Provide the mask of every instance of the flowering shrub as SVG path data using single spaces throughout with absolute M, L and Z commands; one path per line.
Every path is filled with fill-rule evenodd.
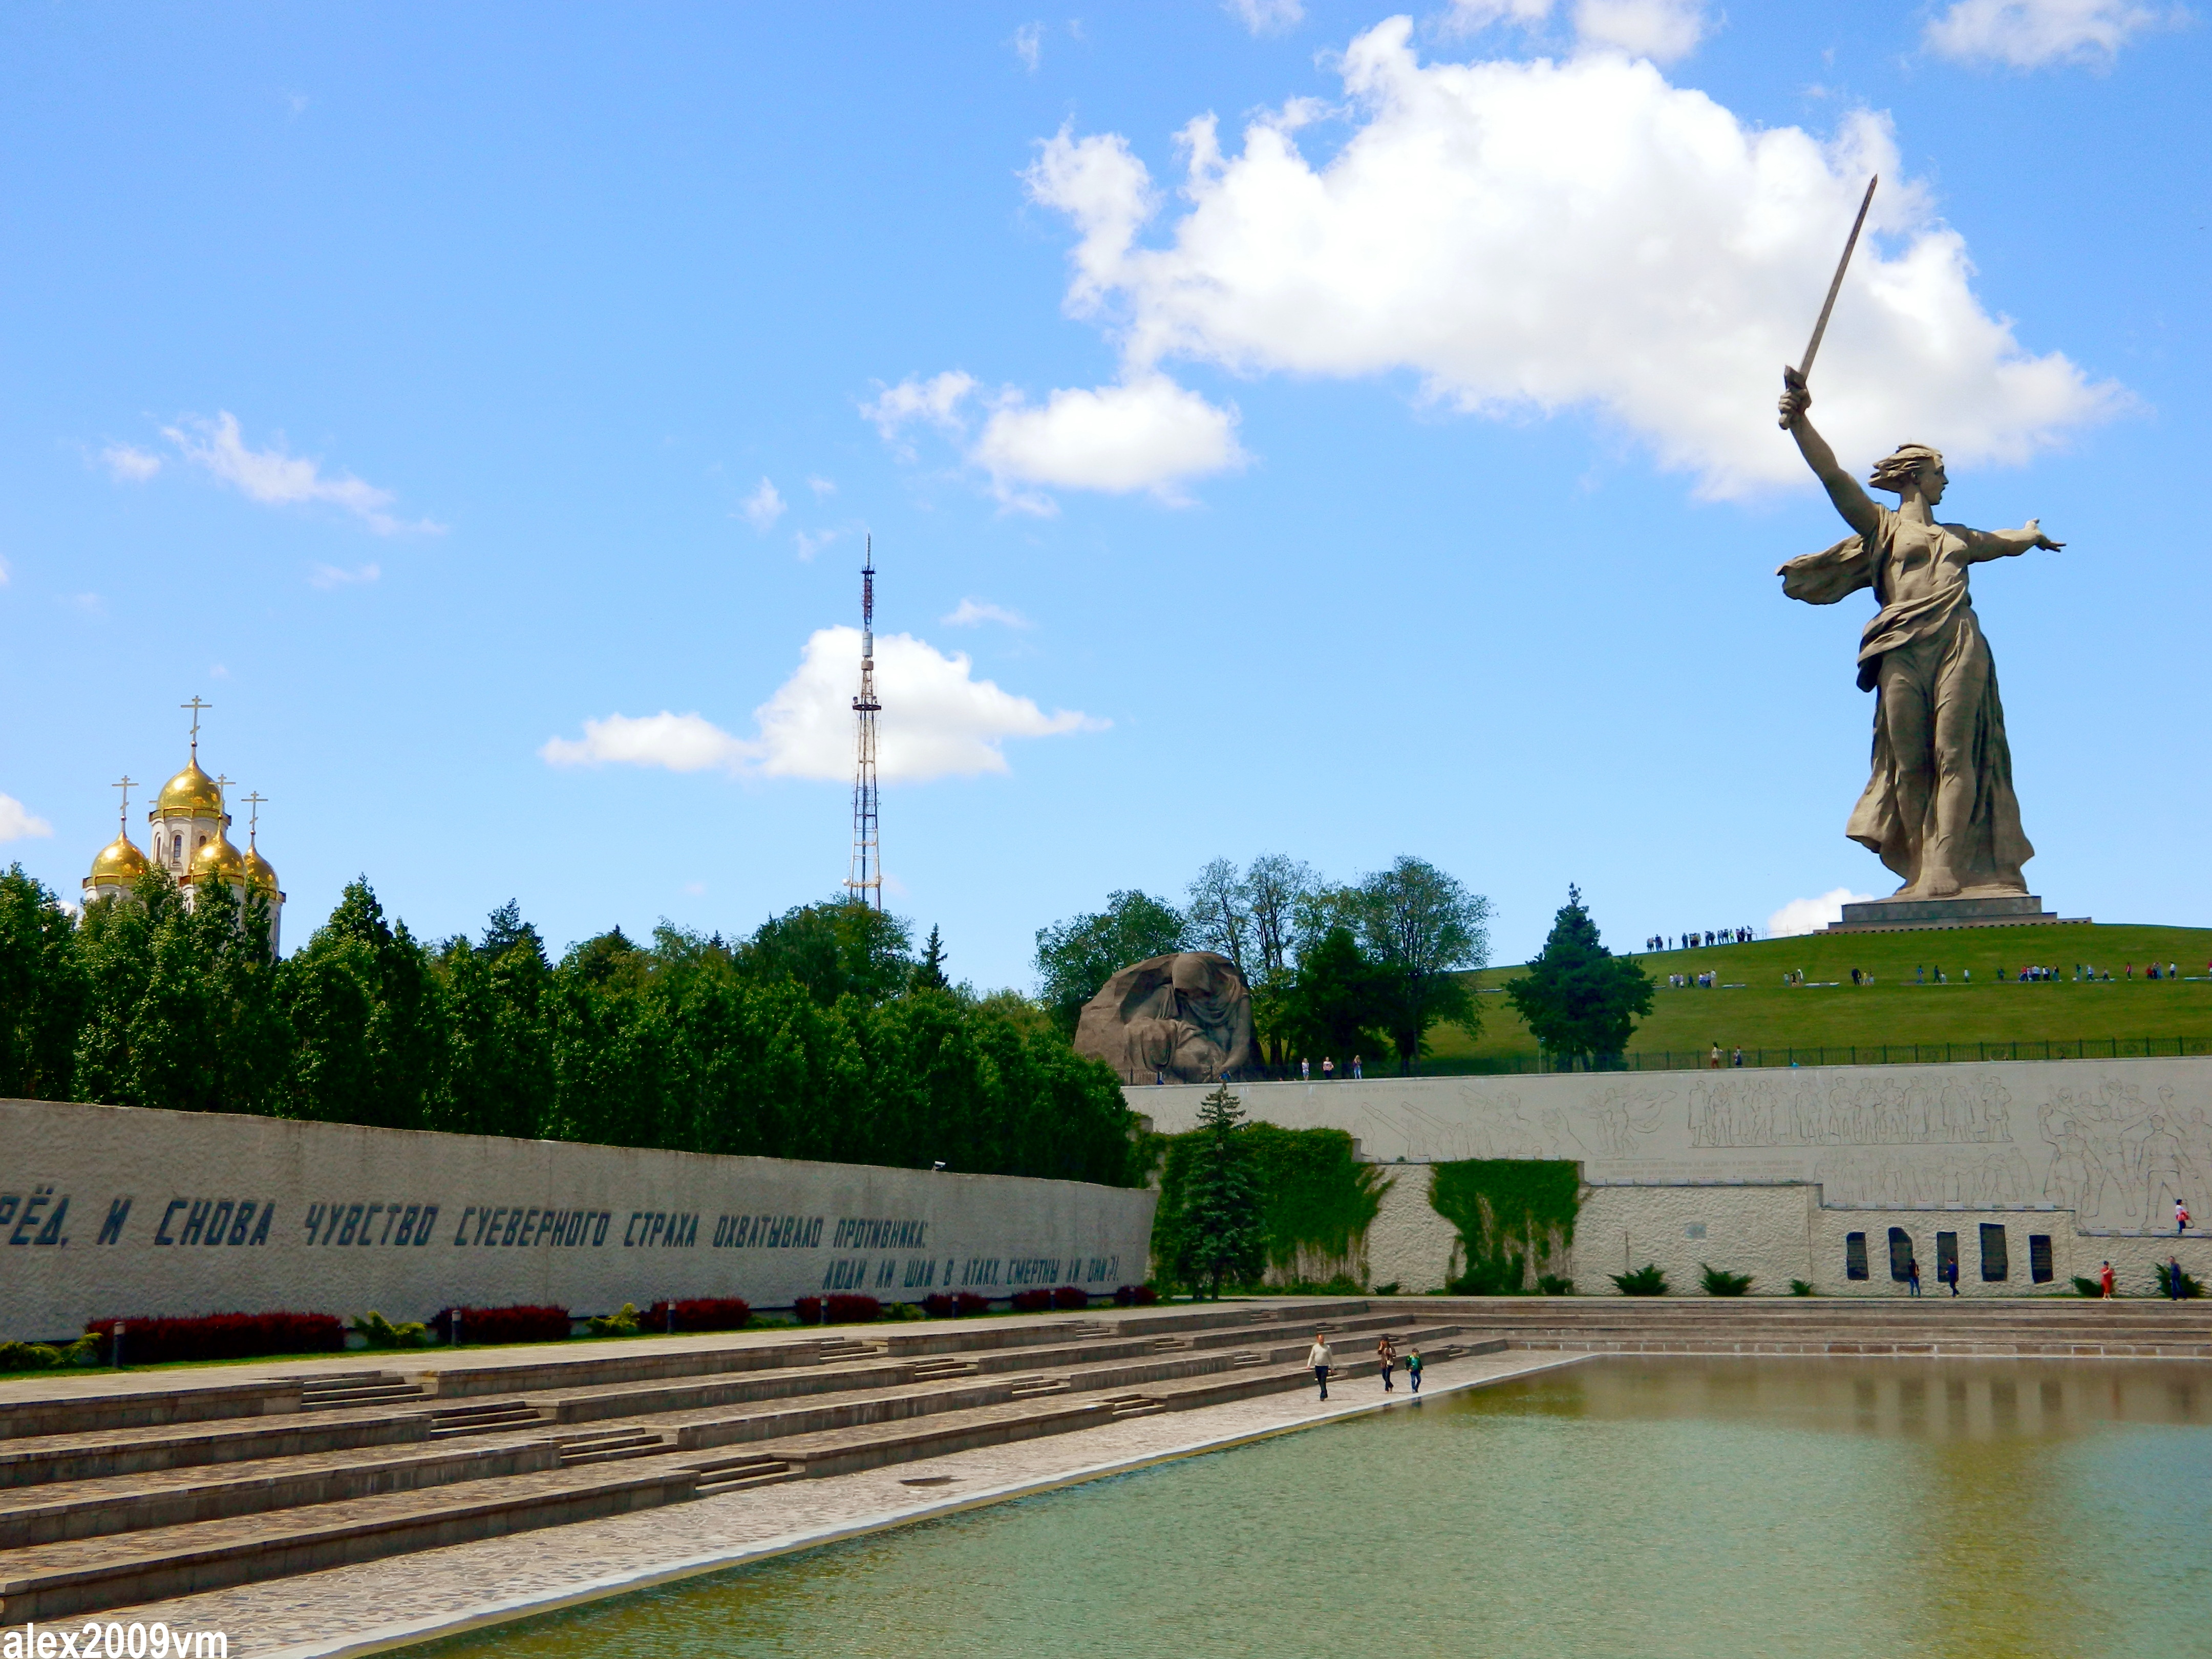
M 990 1305 L 988 1297 L 963 1290 L 953 1297 L 953 1312 L 957 1316 L 964 1316 L 988 1312 Z
M 1152 1285 L 1119 1286 L 1114 1293 L 1114 1300 L 1118 1306 L 1151 1306 L 1158 1303 L 1158 1292 Z
M 1074 1310 L 1087 1309 L 1090 1304 L 1090 1297 L 1083 1289 L 1073 1285 L 1063 1285 L 1052 1293 L 1054 1307 L 1064 1310 Z
M 1049 1310 L 1053 1304 L 1054 1291 L 1043 1289 L 1032 1289 L 1015 1291 L 1011 1299 L 1014 1312 L 1030 1313 Z
M 741 1297 L 680 1299 L 672 1304 L 673 1329 L 679 1332 L 703 1332 L 743 1329 L 750 1321 L 750 1305 Z M 672 1304 L 665 1301 L 653 1304 L 643 1322 L 647 1329 L 655 1331 L 669 1330 Z
M 265 1355 L 343 1351 L 346 1326 L 336 1315 L 280 1312 L 234 1313 L 183 1318 L 126 1317 L 123 1359 L 127 1365 L 173 1361 L 248 1358 Z M 85 1329 L 98 1339 L 101 1363 L 112 1363 L 112 1331 L 118 1320 L 109 1317 L 89 1322 Z
M 460 1340 L 469 1346 L 483 1346 L 564 1340 L 571 1334 L 572 1321 L 568 1309 L 549 1305 L 518 1304 L 507 1307 L 444 1309 L 430 1322 L 441 1342 L 452 1343 L 453 1316 L 458 1310 L 461 1321 Z
M 801 1325 L 815 1325 L 822 1322 L 824 1306 L 823 1298 L 814 1296 L 798 1297 L 793 1304 L 794 1314 Z
M 926 1314 L 933 1319 L 956 1316 L 957 1310 L 953 1296 L 944 1293 L 933 1293 L 924 1297 L 923 1305 Z
M 879 1319 L 883 1314 L 882 1304 L 874 1297 L 858 1294 L 834 1294 L 826 1300 L 824 1323 L 867 1322 Z

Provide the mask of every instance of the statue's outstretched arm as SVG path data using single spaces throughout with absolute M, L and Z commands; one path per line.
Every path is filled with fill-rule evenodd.
M 1806 415 L 1811 400 L 1808 387 L 1796 368 L 1784 368 L 1785 387 L 1778 407 L 1785 426 L 1792 433 L 1805 460 L 1826 489 L 1834 506 L 1849 526 L 1862 537 L 1872 538 L 1879 532 L 1879 510 L 1860 484 L 1841 467 L 1827 441 L 1814 428 Z
M 2032 550 L 2060 550 L 2065 544 L 2049 538 L 2039 530 L 2039 520 L 2032 520 L 2021 529 L 1981 532 L 1948 526 L 1969 541 L 1970 562 L 1984 562 L 2021 554 Z

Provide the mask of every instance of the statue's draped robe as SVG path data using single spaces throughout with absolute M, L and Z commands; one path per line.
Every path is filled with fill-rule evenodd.
M 1846 835 L 1873 851 L 1908 884 L 1918 880 L 1917 858 L 1936 838 L 1936 789 L 1929 788 L 1924 824 L 1907 825 L 1899 768 L 1881 701 L 1884 659 L 1928 642 L 1903 659 L 1911 664 L 1914 692 L 1928 698 L 1932 748 L 1938 707 L 1963 698 L 1971 704 L 1966 752 L 1957 759 L 1973 782 L 1969 822 L 1952 851 L 1952 869 L 1963 893 L 2027 891 L 2021 866 L 2034 854 L 2022 830 L 1994 662 L 1971 605 L 1965 559 L 1938 558 L 1946 579 L 1919 599 L 1894 601 L 1888 577 L 1899 520 L 1894 511 L 1876 506 L 1881 522 L 1873 542 L 1855 535 L 1820 552 L 1791 560 L 1781 568 L 1785 596 L 1817 605 L 1830 605 L 1862 588 L 1871 587 L 1881 608 L 1863 629 L 1858 656 L 1858 687 L 1877 692 L 1869 781 L 1847 823 Z M 1982 534 L 1960 526 L 1929 526 L 1953 553 L 1970 552 Z M 1931 785 L 1941 763 L 1930 754 Z

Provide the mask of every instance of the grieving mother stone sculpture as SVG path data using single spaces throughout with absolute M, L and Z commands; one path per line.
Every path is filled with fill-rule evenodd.
M 1779 414 L 1853 535 L 1822 552 L 1795 559 L 1778 568 L 1786 596 L 1814 605 L 1832 604 L 1860 588 L 1871 587 L 1881 609 L 1863 630 L 1858 656 L 1858 687 L 1876 691 L 1871 776 L 1845 830 L 1904 880 L 1893 901 L 2008 898 L 2027 892 L 2021 867 L 2034 853 L 2022 830 L 1993 659 L 1971 604 L 1967 575 L 1972 564 L 2063 545 L 2044 536 L 2034 520 L 2020 530 L 1986 532 L 1937 522 L 1932 515 L 1948 485 L 1941 453 L 1921 445 L 1905 445 L 1875 467 L 1869 483 L 1900 498 L 1896 511 L 1878 505 L 1844 469 L 1805 415 L 1812 400 L 1802 374 L 1786 368 Z
M 1152 957 L 1117 971 L 1081 1011 L 1074 1045 L 1078 1052 L 1103 1060 L 1126 1079 L 1135 1081 L 1209 1082 L 1228 1078 L 1256 1064 L 1250 994 L 1228 958 L 1212 952 L 1186 951 Z

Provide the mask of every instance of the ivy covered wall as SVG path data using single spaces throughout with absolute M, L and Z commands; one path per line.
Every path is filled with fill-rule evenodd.
M 1571 1160 L 1473 1159 L 1431 1164 L 1429 1201 L 1458 1231 L 1461 1247 L 1461 1270 L 1449 1287 L 1462 1294 L 1516 1294 L 1537 1289 L 1547 1279 L 1562 1285 L 1559 1271 L 1567 1267 L 1582 1193 L 1578 1165 Z
M 1294 1130 L 1253 1121 L 1236 1132 L 1247 1147 L 1261 1197 L 1261 1214 L 1269 1284 L 1321 1284 L 1340 1279 L 1364 1289 L 1363 1243 L 1392 1176 L 1378 1166 L 1357 1161 L 1352 1138 L 1344 1131 L 1325 1128 Z M 1147 1135 L 1139 1153 L 1155 1170 L 1161 1194 L 1152 1241 L 1155 1282 L 1169 1283 L 1185 1224 L 1184 1176 L 1198 1137 L 1194 1134 Z

